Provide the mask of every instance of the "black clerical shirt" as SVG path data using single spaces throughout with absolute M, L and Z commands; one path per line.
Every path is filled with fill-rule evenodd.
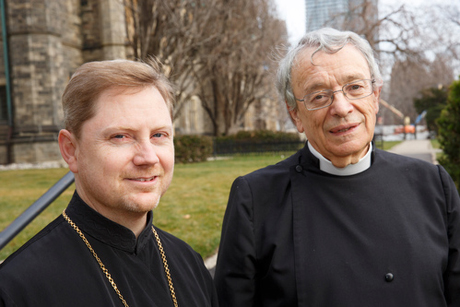
M 122 302 L 86 245 L 76 232 L 61 215 L 6 260 L 0 267 L 0 306 L 123 306 Z M 76 192 L 66 210 L 67 215 L 80 228 L 107 269 L 129 306 L 173 306 L 171 296 L 158 247 L 151 228 L 153 213 L 149 212 L 147 225 L 138 238 L 128 229 L 104 217 L 85 204 Z M 218 306 L 211 276 L 204 266 L 201 256 L 183 241 L 161 230 L 156 228 L 165 251 L 179 306 Z
M 364 171 L 348 176 L 338 176 L 322 171 L 318 160 L 306 145 L 302 150 L 285 160 L 236 179 L 232 187 L 224 221 L 215 276 L 215 282 L 221 306 L 241 307 L 245 306 L 284 307 L 306 306 L 325 307 L 448 307 L 460 307 L 460 199 L 453 181 L 441 166 L 375 149 L 371 167 Z

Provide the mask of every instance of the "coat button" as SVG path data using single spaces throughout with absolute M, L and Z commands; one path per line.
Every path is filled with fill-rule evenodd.
M 296 165 L 295 170 L 299 173 L 303 171 L 303 169 L 301 165 Z
M 394 279 L 394 275 L 391 273 L 387 273 L 385 276 L 385 280 L 388 282 L 392 282 Z

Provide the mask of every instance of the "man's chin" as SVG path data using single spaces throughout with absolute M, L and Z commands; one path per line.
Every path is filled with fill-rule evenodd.
M 129 199 L 125 202 L 125 206 L 127 210 L 132 212 L 139 213 L 141 214 L 146 213 L 154 209 L 158 206 L 160 199 L 160 197 L 156 196 L 137 196 Z

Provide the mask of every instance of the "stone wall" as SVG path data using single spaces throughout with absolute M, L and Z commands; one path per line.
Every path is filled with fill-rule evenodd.
M 7 159 L 7 146 L 5 145 L 0 145 L 0 165 L 5 164 L 8 162 Z
M 64 0 L 32 0 L 27 2 L 21 1 L 8 1 L 9 58 L 11 70 L 11 89 L 14 114 L 13 147 L 12 151 L 14 162 L 31 162 L 35 154 L 26 153 L 25 147 L 29 144 L 33 153 L 37 144 L 28 142 L 25 140 L 35 140 L 37 136 L 44 143 L 52 142 L 62 122 L 62 111 L 59 105 L 59 98 L 65 83 L 61 35 L 59 31 L 63 31 L 65 15 L 61 13 L 67 8 Z
M 27 162 L 31 163 L 54 160 L 60 157 L 57 141 L 58 132 L 63 126 L 63 114 L 61 104 L 61 97 L 64 89 L 73 72 L 84 62 L 119 58 L 126 58 L 126 37 L 123 2 L 118 0 L 7 0 L 7 11 L 9 55 L 14 128 L 11 145 L 12 161 L 18 163 Z M 3 56 L 0 60 L 0 86 L 5 84 Z M 5 157 L 4 151 L 0 148 L 1 157 Z M 0 158 L 0 164 L 5 161 Z
M 126 43 L 125 14 L 123 1 L 111 0 L 86 0 L 81 2 L 82 35 L 83 41 L 82 49 L 84 62 L 101 60 L 122 59 L 126 58 Z
M 16 144 L 13 148 L 13 155 L 18 163 L 38 163 L 50 161 L 56 161 L 61 159 L 61 157 L 57 140 L 51 142 L 40 142 L 28 143 Z

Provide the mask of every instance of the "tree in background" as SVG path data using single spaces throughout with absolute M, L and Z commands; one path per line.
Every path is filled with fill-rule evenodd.
M 335 14 L 328 20 L 324 26 L 331 26 L 340 29 L 353 31 L 363 36 L 370 44 L 373 50 L 380 56 L 381 60 L 394 62 L 397 59 L 404 59 L 408 57 L 415 59 L 419 57 L 420 53 L 424 46 L 423 37 L 421 37 L 421 26 L 417 19 L 415 11 L 410 9 L 404 5 L 391 6 L 385 5 L 379 5 L 378 1 L 372 0 L 363 0 L 359 1 L 350 1 L 347 12 Z
M 446 65 L 449 62 L 445 55 L 437 55 L 432 61 L 420 58 L 417 60 L 410 58 L 404 60 L 398 61 L 393 65 L 391 73 L 391 78 L 389 82 L 388 95 L 392 104 L 406 116 L 409 116 L 413 122 L 416 118 L 424 109 L 419 108 L 414 104 L 414 100 L 424 98 L 423 95 L 433 95 L 433 93 L 427 93 L 424 89 L 431 88 L 447 87 L 454 79 L 454 74 L 452 68 Z M 447 99 L 447 92 L 445 94 L 444 104 Z M 428 118 L 434 114 L 427 114 Z M 430 130 L 436 127 L 432 126 Z M 437 115 L 441 112 L 438 110 Z
M 444 166 L 455 182 L 458 190 L 460 191 L 460 111 L 460 79 L 451 84 L 446 107 L 442 112 L 437 122 L 439 127 L 438 132 L 438 138 L 444 155 L 439 159 L 439 163 Z
M 440 115 L 442 110 L 446 107 L 447 103 L 448 93 L 448 88 L 442 85 L 436 88 L 428 88 L 421 91 L 421 98 L 414 98 L 414 105 L 417 112 L 419 114 L 426 110 L 425 120 L 427 125 L 427 129 L 436 133 L 438 133 L 438 126 L 436 122 Z
M 164 71 L 176 86 L 176 99 L 175 116 L 180 115 L 183 106 L 193 96 L 198 96 L 213 125 L 214 135 L 230 134 L 237 131 L 248 109 L 253 103 L 269 96 L 276 100 L 276 93 L 270 79 L 274 69 L 274 63 L 270 58 L 276 46 L 287 44 L 287 31 L 284 21 L 279 20 L 272 0 L 141 0 L 125 0 L 126 18 L 128 25 L 128 39 L 133 51 L 134 58 L 139 59 L 152 55 L 158 58 L 164 65 Z
M 203 55 L 195 65 L 200 68 L 195 75 L 199 90 L 198 94 L 203 106 L 214 126 L 215 135 L 226 135 L 236 133 L 240 128 L 246 112 L 250 106 L 268 96 L 277 100 L 271 77 L 276 67 L 272 57 L 275 47 L 286 43 L 287 33 L 284 22 L 276 18 L 276 12 L 271 1 L 263 0 L 234 0 L 223 2 L 212 28 L 209 30 L 211 35 L 219 38 L 200 46 L 199 53 Z
M 133 59 L 138 60 L 143 60 L 150 56 L 156 57 L 163 65 L 163 71 L 175 85 L 176 95 L 176 103 L 173 116 L 179 116 L 185 104 L 193 94 L 194 82 L 193 75 L 196 68 L 194 64 L 201 56 L 197 51 L 200 45 L 217 38 L 208 33 L 208 29 L 212 28 L 218 5 L 222 0 L 170 0 L 166 1 L 154 0 L 124 0 L 126 16 L 128 42 L 133 52 Z
M 417 115 L 413 103 L 413 98 L 418 98 L 421 90 L 430 87 L 436 87 L 440 84 L 446 85 L 451 83 L 454 79 L 454 71 L 460 69 L 460 38 L 458 34 L 460 27 L 460 2 L 454 1 L 444 4 L 413 5 L 403 4 L 386 5 L 374 0 L 349 1 L 349 10 L 332 18 L 326 25 L 354 31 L 362 35 L 368 40 L 378 56 L 386 84 L 382 93 L 382 98 L 397 109 L 414 120 Z M 380 113 L 386 119 L 385 124 L 400 124 L 400 119 L 395 117 L 382 107 Z

